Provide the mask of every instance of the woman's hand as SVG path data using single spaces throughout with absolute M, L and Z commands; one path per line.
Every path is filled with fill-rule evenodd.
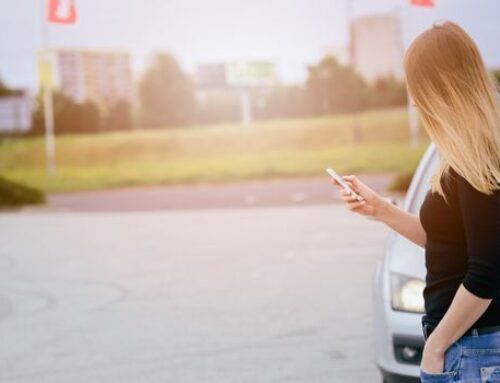
M 336 181 L 332 177 L 331 182 L 340 189 L 339 193 L 341 198 L 346 204 L 351 211 L 367 216 L 378 218 L 386 205 L 392 203 L 382 197 L 372 189 L 362 182 L 354 175 L 347 175 L 342 176 L 343 180 L 359 195 L 364 198 L 364 201 L 358 201 L 355 195 L 354 195 L 344 188 Z
M 444 370 L 444 351 L 440 348 L 436 348 L 432 346 L 432 342 L 429 342 L 430 338 L 429 338 L 424 347 L 421 364 L 421 369 L 428 373 L 435 374 L 442 373 Z

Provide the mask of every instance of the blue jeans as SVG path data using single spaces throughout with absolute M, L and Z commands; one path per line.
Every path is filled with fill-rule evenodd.
M 420 368 L 420 378 L 422 383 L 447 383 L 451 382 L 462 383 L 500 383 L 500 331 L 479 335 L 476 332 L 471 335 L 464 336 L 447 349 L 444 356 L 444 371 L 440 373 L 428 373 Z

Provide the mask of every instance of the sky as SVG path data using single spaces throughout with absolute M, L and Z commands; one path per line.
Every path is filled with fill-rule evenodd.
M 186 71 L 193 72 L 197 64 L 238 60 L 271 60 L 276 63 L 278 76 L 285 83 L 302 82 L 307 76 L 307 65 L 317 63 L 329 48 L 347 44 L 347 3 L 351 1 L 354 17 L 398 10 L 402 15 L 405 45 L 409 44 L 412 39 L 436 20 L 448 19 L 459 23 L 476 41 L 489 67 L 500 67 L 500 24 L 497 20 L 500 13 L 500 0 L 436 0 L 437 5 L 433 9 L 408 6 L 409 0 L 75 0 L 78 11 L 78 24 L 70 26 L 52 24 L 48 28 L 48 44 L 53 47 L 120 50 L 130 52 L 136 79 L 148 63 L 153 52 L 162 51 L 174 54 Z M 36 89 L 37 80 L 35 52 L 43 46 L 45 0 L 0 0 L 0 76 L 9 86 Z

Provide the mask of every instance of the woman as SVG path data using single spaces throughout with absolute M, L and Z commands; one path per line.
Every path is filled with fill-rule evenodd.
M 342 178 L 366 200 L 359 202 L 332 180 L 341 189 L 339 194 L 350 210 L 377 219 L 425 249 L 427 274 L 424 292 L 425 314 L 422 320 L 425 343 L 420 370 L 421 382 L 500 382 L 500 106 L 496 83 L 487 71 L 476 45 L 463 29 L 451 21 L 435 25 L 418 36 L 405 53 L 404 62 L 408 92 L 419 112 L 427 132 L 439 152 L 441 163 L 437 172 L 430 180 L 430 188 L 417 216 L 404 211 L 383 198 L 352 174 Z

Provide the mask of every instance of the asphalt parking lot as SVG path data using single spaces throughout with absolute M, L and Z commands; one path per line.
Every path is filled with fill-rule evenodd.
M 351 213 L 339 203 L 321 205 L 133 212 L 3 213 L 0 217 L 0 382 L 215 382 L 377 382 L 379 378 L 374 362 L 371 335 L 371 277 L 389 229 L 379 222 Z

